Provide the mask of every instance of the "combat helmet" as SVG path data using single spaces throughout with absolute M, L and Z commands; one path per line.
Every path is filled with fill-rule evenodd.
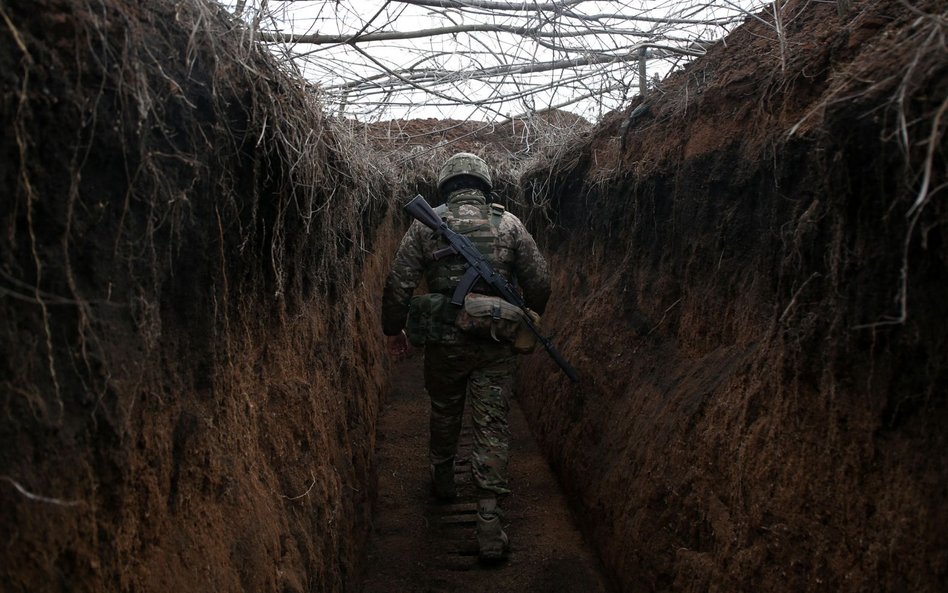
M 441 168 L 437 187 L 441 188 L 446 181 L 454 177 L 461 175 L 471 175 L 484 181 L 487 185 L 489 191 L 492 187 L 492 182 L 489 169 L 487 163 L 479 157 L 471 153 L 461 152 L 454 155 L 447 159 Z

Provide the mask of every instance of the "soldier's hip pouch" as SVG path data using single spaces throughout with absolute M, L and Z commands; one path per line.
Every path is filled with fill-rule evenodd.
M 445 330 L 452 322 L 453 313 L 451 309 L 458 309 L 451 306 L 448 299 L 445 295 L 437 293 L 414 295 L 410 300 L 408 317 L 406 325 L 406 333 L 410 343 L 414 346 L 419 347 L 429 344 L 437 344 L 443 341 Z
M 463 306 L 455 319 L 455 325 L 465 333 L 482 338 L 489 338 L 499 342 L 508 342 L 517 353 L 531 353 L 537 345 L 536 335 L 526 326 L 525 318 L 528 314 L 535 326 L 539 323 L 539 315 L 528 309 L 524 310 L 500 298 L 476 293 L 469 293 L 465 298 Z

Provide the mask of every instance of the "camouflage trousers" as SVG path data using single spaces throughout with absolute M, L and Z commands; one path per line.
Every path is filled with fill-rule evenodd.
M 516 356 L 509 345 L 487 342 L 467 345 L 428 345 L 425 350 L 425 385 L 431 400 L 430 433 L 429 451 L 432 464 L 438 464 L 452 460 L 456 454 L 466 398 L 470 403 L 474 439 L 471 464 L 474 482 L 478 488 L 500 495 L 509 493 L 507 472 L 510 435 L 508 421 L 509 401 Z

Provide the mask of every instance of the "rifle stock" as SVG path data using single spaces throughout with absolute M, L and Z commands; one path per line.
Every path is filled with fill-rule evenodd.
M 526 303 L 506 278 L 496 272 L 490 264 L 468 238 L 450 229 L 431 207 L 422 195 L 418 194 L 404 208 L 411 216 L 438 233 L 449 243 L 449 247 L 439 249 L 436 253 L 436 259 L 455 253 L 464 257 L 469 266 L 451 299 L 453 305 L 462 305 L 464 298 L 471 289 L 478 278 L 482 278 L 505 300 L 522 309 L 526 309 Z M 524 312 L 524 322 L 551 357 L 572 381 L 579 381 L 576 372 L 555 348 L 550 339 L 543 335 Z
M 437 230 L 442 226 L 446 225 L 427 202 L 424 197 L 419 194 L 404 206 L 405 210 L 414 218 L 433 230 Z

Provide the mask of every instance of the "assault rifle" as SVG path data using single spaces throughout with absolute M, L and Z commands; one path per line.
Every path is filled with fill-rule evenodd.
M 404 208 L 413 217 L 429 228 L 438 232 L 450 245 L 435 252 L 433 256 L 437 259 L 456 254 L 460 255 L 468 262 L 468 267 L 449 301 L 456 306 L 463 306 L 464 299 L 471 290 L 478 279 L 483 279 L 501 298 L 523 310 L 526 306 L 524 300 L 508 280 L 496 271 L 467 237 L 450 229 L 421 195 L 417 195 Z M 579 380 L 576 372 L 554 347 L 550 339 L 543 336 L 528 315 L 524 311 L 523 322 L 531 331 L 553 359 L 573 382 Z

